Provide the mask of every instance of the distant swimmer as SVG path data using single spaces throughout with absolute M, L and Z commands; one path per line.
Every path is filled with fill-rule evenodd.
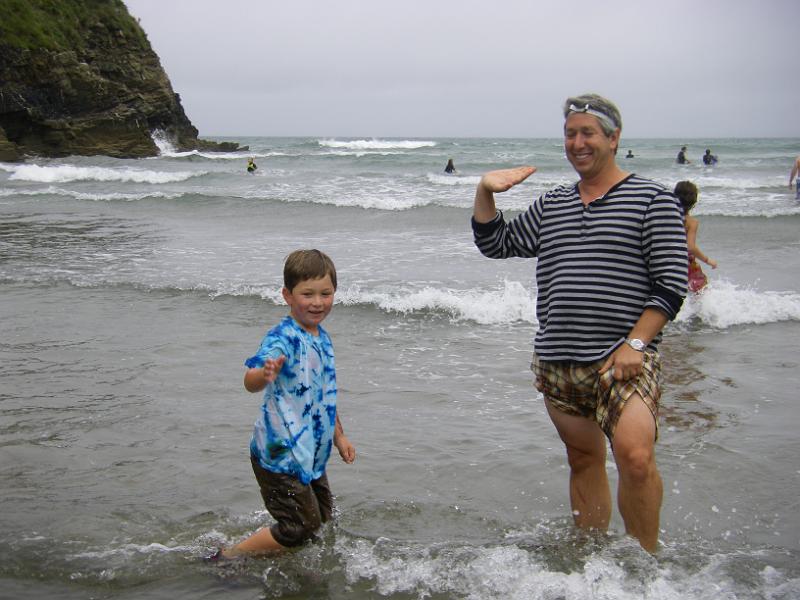
M 800 201 L 800 155 L 795 160 L 790 174 L 789 185 L 791 190 L 793 180 L 797 181 L 796 182 L 796 199 Z
M 247 169 L 248 173 L 254 173 L 258 167 L 257 166 L 255 162 L 253 157 L 252 157 L 248 160 Z
M 679 152 L 676 158 L 676 162 L 679 164 L 690 164 L 690 162 L 686 157 L 686 153 L 687 147 L 683 146 Z
M 702 158 L 705 165 L 714 165 L 719 161 L 715 155 L 712 155 L 710 149 L 706 149 L 704 154 Z
M 450 158 L 447 163 L 446 168 L 445 166 L 444 172 L 449 174 L 453 174 L 457 173 L 456 169 L 454 165 L 453 160 L 454 159 Z
M 689 215 L 691 210 L 697 202 L 699 193 L 695 184 L 689 181 L 679 181 L 674 188 L 674 195 L 679 199 L 684 210 L 684 224 L 686 231 L 689 263 L 688 270 L 688 290 L 694 293 L 700 292 L 708 283 L 707 277 L 698 263 L 698 259 L 716 270 L 718 262 L 702 252 L 696 242 L 699 220 Z
M 625 157 L 626 158 L 634 158 L 634 155 L 630 149 L 629 149 Z

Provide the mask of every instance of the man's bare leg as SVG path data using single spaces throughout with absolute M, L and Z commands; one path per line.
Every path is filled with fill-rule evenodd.
M 615 430 L 613 441 L 613 450 L 619 474 L 618 499 L 619 508 L 628 534 L 638 539 L 642 547 L 650 553 L 656 552 L 658 545 L 659 521 L 663 492 L 662 480 L 658 471 L 655 458 L 655 419 L 647 406 L 638 395 L 634 395 L 627 402 Z
M 600 428 L 593 422 L 585 418 L 566 414 L 554 408 L 545 400 L 549 415 L 565 445 L 570 469 L 570 499 L 575 525 L 583 529 L 595 529 L 604 531 L 608 528 L 611 512 L 611 497 L 605 465 L 606 457 L 606 438 Z

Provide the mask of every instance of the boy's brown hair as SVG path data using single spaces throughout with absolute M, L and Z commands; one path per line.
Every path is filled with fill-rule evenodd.
M 337 281 L 336 270 L 332 260 L 324 253 L 315 249 L 297 250 L 289 254 L 285 261 L 283 276 L 284 276 L 284 286 L 290 291 L 302 281 L 313 279 L 320 279 L 329 275 L 335 291 L 337 287 Z

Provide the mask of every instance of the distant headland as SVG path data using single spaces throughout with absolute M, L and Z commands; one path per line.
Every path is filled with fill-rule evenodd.
M 180 101 L 140 25 L 130 14 L 121 0 L 0 0 L 0 161 L 15 161 L 30 156 L 104 155 L 121 158 L 153 157 L 159 152 L 152 135 L 157 132 L 179 150 L 231 151 L 248 149 L 231 142 L 221 143 L 199 139 L 198 132 L 186 115 Z

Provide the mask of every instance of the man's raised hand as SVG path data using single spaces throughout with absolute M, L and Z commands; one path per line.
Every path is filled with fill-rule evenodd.
M 523 166 L 519 167 L 492 171 L 483 175 L 480 184 L 486 191 L 494 193 L 504 192 L 523 181 L 536 171 L 536 168 L 531 166 Z

